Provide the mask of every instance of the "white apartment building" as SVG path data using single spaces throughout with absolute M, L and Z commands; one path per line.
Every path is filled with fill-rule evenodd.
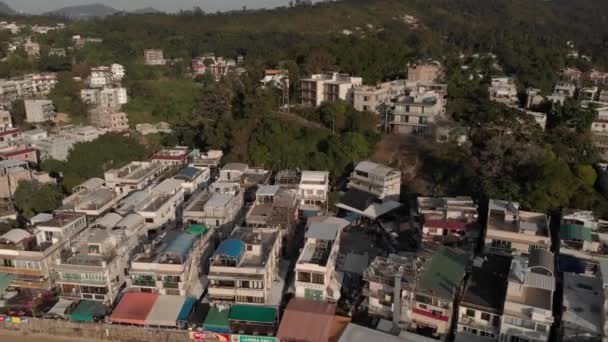
M 493 77 L 489 88 L 489 92 L 490 100 L 508 105 L 518 105 L 517 88 L 514 79 L 510 77 Z
M 488 216 L 486 227 L 485 246 L 486 252 L 520 255 L 527 255 L 537 248 L 549 249 L 551 245 L 551 240 L 547 215 L 542 213 L 527 212 L 519 209 L 519 203 L 507 201 L 490 199 L 489 203 Z
M 531 251 L 529 258 L 517 256 L 512 260 L 509 276 L 507 292 L 500 329 L 500 341 L 548 341 L 551 327 L 554 321 L 553 314 L 553 295 L 555 290 L 554 257 L 552 253 L 545 249 L 539 248 Z
M 66 161 L 68 159 L 69 153 L 72 150 L 73 146 L 76 142 L 73 138 L 70 138 L 63 135 L 55 135 L 36 141 L 36 148 L 40 151 L 41 159 L 53 159 L 62 161 Z
M 28 230 L 20 229 L 13 229 L 0 236 L 0 272 L 6 273 L 10 280 L 10 286 L 21 288 L 44 290 L 49 290 L 53 285 L 51 274 L 51 268 L 55 259 L 59 254 L 62 246 L 68 241 L 87 227 L 87 220 L 85 214 L 59 213 L 52 218 L 41 223 L 33 229 Z
M 99 178 L 91 178 L 72 189 L 72 194 L 63 200 L 63 206 L 57 210 L 68 211 L 86 214 L 89 217 L 98 217 L 107 212 L 116 205 L 121 198 L 127 194 L 116 194 L 112 188 L 108 188 L 104 186 L 104 180 Z
M 363 81 L 361 77 L 351 77 L 349 74 L 332 73 L 311 75 L 311 77 L 301 80 L 301 100 L 302 105 L 311 106 L 318 106 L 325 102 L 334 102 L 338 100 L 342 100 L 352 102 L 353 90 L 356 87 L 362 85 Z
M 182 181 L 181 185 L 184 191 L 185 195 L 192 195 L 197 193 L 208 186 L 211 177 L 211 173 L 209 168 L 205 167 L 200 168 L 190 167 L 186 167 L 179 171 L 173 178 Z
M 162 295 L 193 296 L 197 298 L 202 295 L 201 283 L 202 269 L 213 247 L 213 238 L 210 232 L 203 233 L 184 231 L 170 231 L 151 241 L 145 241 L 140 244 L 131 260 L 127 285 L 130 291 L 147 292 L 156 293 Z
M 128 193 L 132 191 L 141 190 L 145 188 L 162 174 L 164 169 L 161 165 L 148 162 L 138 161 L 134 161 L 119 169 L 113 169 L 105 172 L 104 176 L 107 188 L 113 189 L 117 193 Z
M 564 308 L 562 316 L 562 341 L 568 342 L 585 341 L 601 341 L 606 338 L 604 334 L 605 318 L 605 288 L 602 279 L 600 275 L 587 275 L 565 272 L 563 276 L 564 282 L 563 304 Z
M 404 96 L 406 92 L 406 82 L 403 80 L 397 80 L 388 82 L 381 83 L 375 86 L 362 85 L 354 88 L 353 93 L 353 98 L 354 108 L 360 111 L 367 111 L 382 115 L 386 109 L 393 109 L 395 104 L 400 96 Z
M 220 168 L 219 181 L 235 182 L 240 182 L 241 178 L 249 169 L 248 165 L 243 163 L 229 163 Z
M 574 84 L 566 83 L 560 83 L 555 86 L 552 94 L 548 98 L 551 102 L 564 103 L 566 99 L 574 97 L 576 91 L 576 87 Z
M 214 77 L 216 81 L 229 74 L 228 73 L 236 68 L 236 63 L 233 59 L 229 59 L 222 57 L 216 57 L 213 53 L 208 53 L 200 57 L 192 60 L 192 70 L 195 75 L 200 75 L 209 74 Z
M 115 213 L 109 213 L 91 223 L 89 227 L 73 239 L 62 251 L 56 260 L 53 269 L 57 275 L 56 283 L 60 289 L 60 296 L 71 299 L 84 299 L 100 301 L 107 305 L 111 305 L 122 288 L 125 284 L 125 269 L 128 269 L 131 253 L 138 244 L 142 234 L 143 218 L 135 214 L 123 217 Z
M 320 301 L 325 301 L 336 302 L 340 299 L 343 276 L 341 272 L 336 272 L 336 260 L 338 255 L 342 230 L 350 224 L 347 220 L 334 217 L 329 217 L 317 218 L 316 216 L 314 222 L 310 224 L 305 234 L 306 242 L 295 265 L 296 279 L 295 283 L 296 297 Z
M 237 228 L 228 239 L 223 241 L 216 250 L 211 258 L 208 276 L 209 281 L 208 294 L 210 302 L 218 304 L 243 303 L 277 305 L 281 302 L 282 290 L 276 288 L 276 281 L 279 275 L 279 256 L 281 245 L 279 233 L 276 229 L 262 228 Z
M 98 93 L 98 99 L 97 104 L 102 108 L 119 108 L 120 106 L 128 103 L 128 99 L 127 92 L 126 88 L 122 87 L 111 88 L 105 87 Z
M 188 204 L 184 210 L 183 215 L 184 222 L 203 224 L 210 228 L 217 228 L 225 226 L 234 226 L 235 221 L 243 209 L 244 201 L 244 192 L 238 183 L 218 182 L 211 184 L 208 192 L 202 192 L 195 196 Z
M 91 73 L 87 79 L 87 83 L 89 87 L 94 88 L 101 88 L 105 87 L 111 83 L 113 78 L 111 68 L 106 66 L 100 66 L 102 67 L 92 68 Z
M 378 197 L 380 200 L 394 200 L 398 201 L 400 196 L 401 178 L 401 171 L 386 166 L 369 161 L 362 161 L 355 166 L 354 170 L 351 174 L 347 186 L 350 189 L 354 189 L 366 192 Z
M 405 96 L 399 98 L 398 102 L 394 105 L 394 109 L 392 113 L 392 119 L 389 123 L 391 132 L 403 134 L 409 134 L 430 135 L 434 131 L 433 126 L 445 115 L 447 100 L 447 92 L 441 85 L 436 89 L 419 86 L 413 89 Z
M 151 162 L 160 164 L 166 167 L 186 166 L 190 152 L 190 148 L 185 146 L 175 146 L 177 147 L 163 149 L 154 154 L 150 160 Z
M 144 217 L 147 229 L 156 229 L 171 221 L 175 221 L 180 213 L 184 198 L 184 191 L 181 186 L 182 182 L 173 178 L 169 178 L 154 187 L 142 202 L 136 207 L 135 212 Z
M 105 131 L 92 126 L 76 126 L 68 129 L 62 130 L 60 134 L 72 139 L 77 142 L 90 142 L 95 140 L 106 133 Z
M 91 111 L 90 113 L 91 123 L 95 126 L 102 129 L 107 130 L 111 132 L 123 132 L 129 129 L 129 123 L 127 113 L 118 111 L 111 109 L 98 108 Z
M 113 63 L 115 64 L 111 64 L 110 68 L 112 75 L 113 80 L 119 82 L 125 77 L 125 68 L 121 64 Z
M 48 100 L 25 100 L 26 121 L 30 123 L 37 123 L 54 120 L 56 113 L 55 108 L 52 101 Z
M 326 209 L 329 189 L 329 172 L 325 171 L 302 171 L 300 179 L 299 188 L 300 209 L 303 210 L 323 211 Z

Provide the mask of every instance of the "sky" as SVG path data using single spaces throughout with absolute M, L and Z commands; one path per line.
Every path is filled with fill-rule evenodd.
M 251 9 L 256 8 L 267 8 L 279 6 L 287 6 L 290 0 L 2 0 L 15 10 L 33 14 L 37 14 L 67 6 L 100 3 L 113 7 L 120 10 L 132 10 L 147 7 L 153 7 L 159 10 L 171 12 L 177 11 L 181 9 L 190 9 L 195 6 L 201 7 L 204 11 L 209 12 L 221 11 L 235 9 L 241 9 L 244 5 Z

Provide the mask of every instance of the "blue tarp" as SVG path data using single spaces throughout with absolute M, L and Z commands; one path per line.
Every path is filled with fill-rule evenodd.
M 360 219 L 362 217 L 359 214 L 351 212 L 349 212 L 344 219 L 352 223 Z
M 197 239 L 198 239 L 199 235 L 192 234 L 184 232 L 178 235 L 174 240 L 168 242 L 167 246 L 163 252 L 163 254 L 171 254 L 178 255 L 183 258 L 187 257 L 192 247 Z
M 585 274 L 585 263 L 582 261 L 574 257 L 566 255 L 558 255 L 558 262 L 560 271 L 564 272 L 580 274 Z
M 199 169 L 192 167 L 187 167 L 183 169 L 174 177 L 179 179 L 186 178 L 189 180 L 193 179 L 195 176 L 201 172 Z
M 214 253 L 213 256 L 219 256 L 217 255 L 227 256 L 234 259 L 239 262 L 242 255 L 245 249 L 245 245 L 243 241 L 236 239 L 228 239 L 223 241 Z
M 191 313 L 196 302 L 196 299 L 189 297 L 185 300 L 185 301 L 178 315 L 177 320 L 178 321 L 187 321 Z

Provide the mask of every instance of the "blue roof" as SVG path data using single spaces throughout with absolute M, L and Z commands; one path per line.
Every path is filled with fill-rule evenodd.
M 169 241 L 166 247 L 162 253 L 165 254 L 173 254 L 178 255 L 184 258 L 188 255 L 190 250 L 199 236 L 197 235 L 183 232 L 178 235 L 173 240 Z
M 232 258 L 239 262 L 241 257 L 244 252 L 245 248 L 245 243 L 238 239 L 228 239 L 223 241 L 214 253 L 213 256 L 218 256 L 218 255 L 231 257 Z
M 178 321 L 187 321 L 190 315 L 197 300 L 195 298 L 189 297 L 187 297 L 178 315 L 177 320 Z
M 193 167 L 187 167 L 183 169 L 173 178 L 181 179 L 182 178 L 192 179 L 196 177 L 196 175 L 200 173 L 202 171 L 198 169 Z

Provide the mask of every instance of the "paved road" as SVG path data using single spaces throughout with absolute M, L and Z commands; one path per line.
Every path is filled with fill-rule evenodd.
M 0 329 L 0 341 L 5 342 L 32 342 L 36 341 L 53 342 L 83 342 L 87 341 L 91 342 L 95 342 L 95 340 L 86 339 L 78 338 L 62 337 L 58 337 L 43 335 L 38 335 L 30 334 L 24 335 L 19 332 L 8 331 Z

